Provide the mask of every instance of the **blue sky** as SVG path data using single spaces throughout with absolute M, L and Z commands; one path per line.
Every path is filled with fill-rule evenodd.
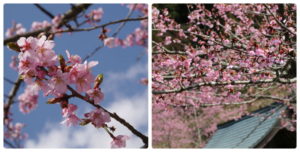
M 95 60 L 101 63 L 92 69 L 94 74 L 103 73 L 105 78 L 102 87 L 105 97 L 101 104 L 104 107 L 119 114 L 131 123 L 139 130 L 146 134 L 148 131 L 148 100 L 147 87 L 139 83 L 139 79 L 147 77 L 147 73 L 148 62 L 145 48 L 137 46 L 125 48 L 119 47 L 111 49 L 106 47 L 103 48 L 96 54 L 87 60 L 90 61 Z M 26 124 L 24 131 L 29 134 L 29 139 L 24 143 L 26 147 L 110 147 L 109 143 L 111 140 L 102 130 L 98 130 L 91 126 L 83 127 L 73 127 L 67 128 L 58 123 L 62 122 L 61 109 L 58 105 L 48 105 L 44 102 L 48 100 L 41 95 L 39 99 L 39 103 L 37 108 L 29 114 L 23 115 L 18 109 L 18 104 L 14 104 L 12 109 L 13 113 L 13 119 Z M 66 56 L 65 51 L 67 49 L 73 54 L 77 54 L 83 57 L 92 51 L 103 42 L 97 38 L 101 30 L 96 30 L 89 32 L 81 32 L 69 34 L 68 33 L 54 39 L 56 44 L 54 48 L 55 51 Z M 12 27 L 12 20 L 22 24 L 29 31 L 32 21 L 41 21 L 46 20 L 51 22 L 48 16 L 42 13 L 33 5 L 18 5 L 6 4 L 4 7 L 4 34 L 7 28 Z M 126 6 L 120 5 L 98 5 L 94 4 L 89 8 L 87 12 L 102 6 L 104 13 L 102 20 L 99 24 L 125 18 L 129 10 Z M 15 82 L 18 73 L 9 67 L 12 55 L 16 55 L 16 53 L 4 47 L 4 76 Z M 117 129 L 116 134 L 125 134 L 130 136 L 128 143 L 128 147 L 139 147 L 143 145 L 140 140 L 134 136 L 125 128 L 113 121 L 108 125 L 115 125 Z M 77 114 L 82 118 L 84 113 L 91 111 L 92 107 L 80 100 L 72 99 L 70 103 L 77 104 L 79 108 Z M 117 37 L 123 38 L 128 34 L 134 31 L 134 29 L 140 26 L 140 22 L 128 22 Z M 48 5 L 43 6 L 53 14 L 63 13 L 70 9 L 70 5 Z M 8 94 L 12 86 L 4 80 L 4 94 Z M 136 11 L 131 17 L 137 17 L 143 15 Z M 113 31 L 107 35 L 112 33 L 118 25 L 107 27 Z M 23 85 L 18 93 L 22 93 L 25 87 Z M 140 60 L 136 60 L 143 54 Z

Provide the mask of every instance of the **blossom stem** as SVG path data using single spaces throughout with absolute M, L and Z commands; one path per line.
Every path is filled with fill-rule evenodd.
M 92 101 L 83 96 L 71 87 L 68 84 L 67 88 L 71 91 L 73 95 L 87 102 L 95 107 L 103 110 L 109 114 L 111 118 L 112 117 L 113 118 L 126 127 L 134 134 L 140 138 L 141 138 L 141 139 L 145 145 L 144 146 L 144 147 L 148 147 L 148 137 L 143 134 L 136 129 L 129 123 L 124 119 L 119 116 L 115 113 L 113 113 L 107 110 L 101 106 L 97 104 L 96 104 Z

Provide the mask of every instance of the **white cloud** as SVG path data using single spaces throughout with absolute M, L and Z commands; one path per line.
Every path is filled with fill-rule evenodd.
M 103 87 L 101 88 L 107 93 L 113 93 L 115 94 L 121 91 L 119 91 L 120 86 L 124 85 L 125 84 L 129 81 L 135 81 L 137 84 L 142 75 L 147 75 L 148 70 L 147 69 L 147 64 L 136 64 L 132 66 L 126 71 L 122 72 L 109 72 L 108 74 L 104 75 Z
M 97 148 L 109 148 L 110 146 L 111 138 L 105 133 L 103 129 L 95 129 L 92 125 L 88 125 L 84 127 L 69 128 L 61 125 L 57 123 L 47 123 L 43 132 L 39 135 L 37 140 L 29 140 L 25 143 L 25 147 L 30 148 L 74 148 L 78 147 Z M 148 121 L 147 100 L 147 89 L 142 94 L 138 94 L 134 96 L 129 97 L 123 96 L 119 96 L 115 97 L 115 101 L 110 104 L 107 109 L 112 112 L 115 112 L 139 130 L 141 130 L 140 128 L 146 125 Z M 128 129 L 113 119 L 109 124 L 110 126 L 112 125 L 117 128 L 115 135 L 128 135 L 130 138 L 127 143 L 127 148 L 138 148 L 144 145 L 141 140 L 130 132 Z

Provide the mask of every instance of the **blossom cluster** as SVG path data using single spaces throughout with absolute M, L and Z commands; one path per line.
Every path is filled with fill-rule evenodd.
M 29 136 L 25 133 L 22 133 L 22 129 L 23 129 L 25 125 L 21 123 L 18 122 L 18 123 L 13 124 L 11 120 L 6 119 L 4 122 L 4 123 L 7 128 L 6 127 L 6 132 L 4 132 L 4 137 L 8 139 L 16 140 L 20 140 L 25 139 Z
M 21 23 L 13 23 L 12 27 L 7 29 L 6 33 L 5 34 L 6 37 L 11 37 L 15 35 L 22 34 L 26 32 L 26 30 Z
M 185 23 L 179 23 L 180 17 L 172 18 L 177 15 L 166 8 L 159 8 L 153 7 L 152 11 L 153 43 L 152 73 L 153 103 L 153 126 L 153 143 L 159 147 L 167 143 L 172 147 L 182 147 L 190 144 L 195 147 L 205 146 L 205 141 L 216 129 L 217 124 L 238 118 L 249 113 L 248 109 L 254 106 L 260 107 L 266 104 L 255 100 L 254 96 L 269 95 L 285 99 L 289 97 L 295 88 L 295 84 L 286 84 L 276 83 L 275 80 L 280 78 L 279 72 L 273 69 L 285 69 L 290 60 L 295 60 L 296 24 L 295 5 L 288 5 L 282 6 L 274 4 L 267 5 L 259 4 L 252 5 L 236 4 L 223 4 L 203 5 L 190 4 L 186 5 L 188 11 Z M 171 122 L 176 119 L 176 125 L 169 125 L 162 122 Z M 284 94 L 275 94 L 279 90 L 285 90 Z M 273 83 L 262 83 L 270 79 Z M 238 82 L 248 82 L 243 84 Z M 171 134 L 163 134 L 167 132 Z
M 41 22 L 36 21 L 32 22 L 31 29 L 30 31 L 35 31 L 47 28 L 51 28 L 52 33 L 53 32 L 57 32 L 61 30 L 61 28 L 58 28 L 58 26 L 62 19 L 62 15 L 59 14 L 52 19 L 51 23 L 45 20 Z M 7 29 L 5 36 L 9 38 L 10 37 L 17 35 L 24 34 L 26 31 L 26 27 L 25 29 L 21 23 L 13 23 L 12 27 Z
M 141 26 L 137 28 L 130 34 L 126 36 L 127 37 L 123 39 L 115 37 L 108 37 L 103 40 L 104 45 L 110 48 L 114 48 L 119 46 L 124 47 L 130 47 L 135 45 L 142 46 L 146 48 L 147 48 L 148 30 L 148 20 L 142 20 L 141 22 Z M 136 10 L 143 14 L 143 16 L 147 16 L 148 14 L 147 4 L 130 4 L 126 6 L 132 10 Z
M 85 15 L 85 18 L 87 18 L 87 22 L 90 23 L 102 21 L 101 20 L 104 13 L 103 9 L 101 8 L 97 8 L 99 9 L 92 10 L 89 14 Z
M 37 107 L 38 101 L 39 91 L 42 91 L 45 96 L 49 96 L 50 95 L 56 97 L 49 100 L 48 103 L 60 103 L 62 110 L 62 116 L 64 119 L 61 123 L 70 126 L 75 126 L 85 121 L 92 124 L 97 128 L 104 128 L 108 126 L 105 124 L 111 121 L 109 114 L 102 109 L 98 108 L 84 115 L 85 119 L 80 119 L 76 114 L 77 106 L 69 103 L 67 96 L 68 87 L 75 86 L 77 93 L 86 93 L 85 99 L 93 104 L 98 105 L 103 100 L 104 95 L 99 87 L 102 81 L 101 77 L 94 77 L 92 73 L 91 68 L 97 65 L 98 61 L 82 62 L 81 56 L 75 55 L 71 55 L 69 51 L 66 49 L 67 59 L 66 61 L 63 56 L 57 55 L 53 49 L 55 45 L 54 41 L 48 40 L 46 36 L 41 36 L 40 38 L 28 37 L 29 38 L 22 37 L 16 42 L 20 52 L 18 56 L 18 64 L 17 68 L 19 73 L 26 83 L 27 85 L 25 91 L 18 98 L 20 111 L 27 114 Z M 116 137 L 113 141 L 112 147 L 125 147 L 125 138 Z M 93 87 L 90 86 L 94 83 Z

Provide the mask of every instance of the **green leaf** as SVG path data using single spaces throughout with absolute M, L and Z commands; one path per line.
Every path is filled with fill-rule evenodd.
M 13 42 L 9 42 L 7 45 L 9 49 L 19 52 L 21 51 L 19 45 L 18 47 L 17 43 Z

